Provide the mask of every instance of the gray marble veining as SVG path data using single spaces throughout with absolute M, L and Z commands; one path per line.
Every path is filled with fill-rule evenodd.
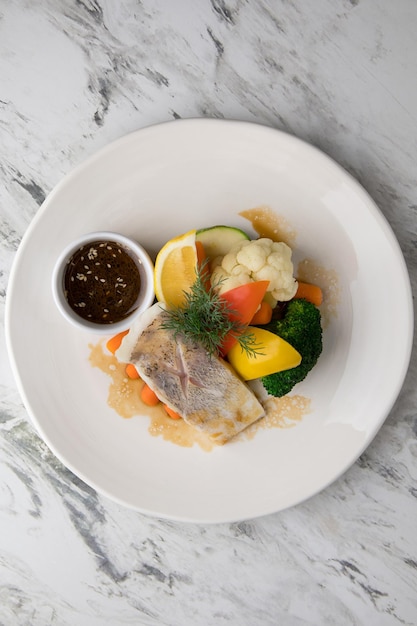
M 44 198 L 66 173 L 102 146 L 128 132 L 158 122 L 187 117 L 216 117 L 254 121 L 288 131 L 320 147 L 350 171 L 373 196 L 398 237 L 410 274 L 414 295 L 417 288 L 417 134 L 416 38 L 417 6 L 413 1 L 317 0 L 313 3 L 278 0 L 141 0 L 3 0 L 0 7 L 0 314 L 3 321 L 7 282 L 18 244 Z M 148 518 L 101 497 L 62 466 L 35 433 L 16 390 L 2 334 L 0 341 L 0 624 L 82 626 L 231 624 L 240 626 L 417 625 L 417 391 L 417 363 L 415 350 L 402 392 L 378 436 L 352 468 L 334 484 L 304 504 L 278 514 L 239 523 L 210 526 L 188 525 Z

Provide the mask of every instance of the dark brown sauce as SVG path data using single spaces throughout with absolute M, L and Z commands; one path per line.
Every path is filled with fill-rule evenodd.
M 134 260 L 123 246 L 113 241 L 94 241 L 83 246 L 72 255 L 67 264 L 64 279 L 64 288 L 67 301 L 71 308 L 83 319 L 99 324 L 110 324 L 118 322 L 126 318 L 136 306 L 141 284 L 139 271 Z

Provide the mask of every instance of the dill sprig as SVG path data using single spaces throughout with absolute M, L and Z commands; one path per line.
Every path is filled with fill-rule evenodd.
M 260 353 L 260 346 L 252 333 L 243 333 L 246 327 L 231 318 L 238 313 L 228 305 L 221 297 L 216 290 L 223 280 L 213 285 L 207 286 L 207 276 L 205 262 L 196 271 L 196 279 L 189 292 L 184 291 L 184 305 L 166 309 L 165 319 L 162 324 L 163 328 L 173 331 L 175 337 L 180 334 L 189 339 L 202 345 L 210 355 L 219 355 L 225 338 L 230 334 L 235 337 L 243 350 L 253 356 Z

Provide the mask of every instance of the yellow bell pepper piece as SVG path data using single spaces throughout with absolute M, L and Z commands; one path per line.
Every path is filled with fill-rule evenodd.
M 297 366 L 301 363 L 302 358 L 299 352 L 292 347 L 289 343 L 275 334 L 262 328 L 254 327 L 249 327 L 245 330 L 245 334 L 253 334 L 255 338 L 256 342 L 255 348 L 258 353 L 252 354 L 242 349 L 240 345 L 236 344 L 228 351 L 227 358 L 229 362 L 237 373 L 245 380 L 251 380 L 284 370 L 291 369 Z

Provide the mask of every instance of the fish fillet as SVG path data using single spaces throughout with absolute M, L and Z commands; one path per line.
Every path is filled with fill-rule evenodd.
M 209 355 L 200 344 L 187 341 L 179 335 L 175 339 L 173 332 L 161 327 L 166 315 L 160 304 L 155 304 L 142 315 L 124 338 L 116 354 L 119 361 L 134 363 L 141 377 L 157 395 L 159 399 L 181 415 L 186 422 L 203 432 L 218 444 L 222 444 L 265 415 L 264 409 L 252 391 L 237 375 L 228 363 L 222 359 Z

